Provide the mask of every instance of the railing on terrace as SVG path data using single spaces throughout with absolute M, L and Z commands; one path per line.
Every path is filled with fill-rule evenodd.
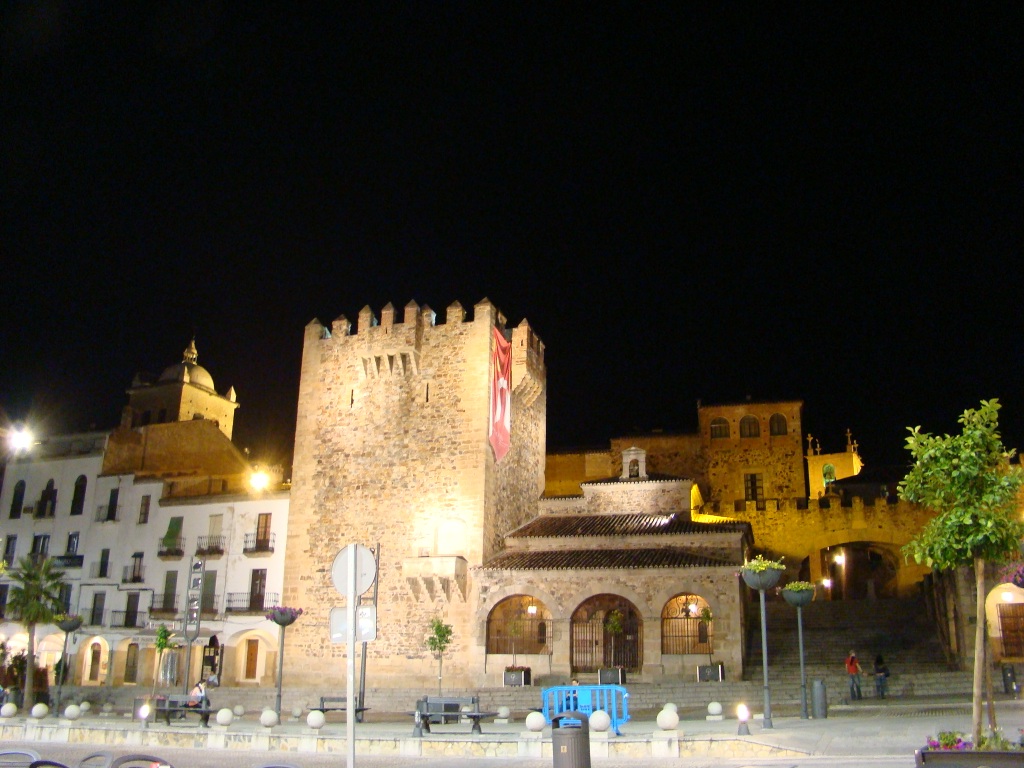
M 206 556 L 218 554 L 223 554 L 225 550 L 225 536 L 221 535 L 207 535 L 198 537 L 195 554 L 198 556 Z
M 177 614 L 178 610 L 178 595 L 174 593 L 164 593 L 160 594 L 155 594 L 153 598 L 150 610 L 151 614 L 160 614 L 164 615 L 171 614 Z
M 120 628 L 145 628 L 147 621 L 147 613 L 138 611 L 111 611 L 111 627 Z
M 121 578 L 122 583 L 141 583 L 144 581 L 145 567 L 134 565 L 129 566 L 123 566 L 122 579 Z
M 257 533 L 245 534 L 243 546 L 243 553 L 247 554 L 258 553 L 273 553 L 275 544 L 275 534 L 271 533 L 261 535 Z
M 121 505 L 113 506 L 108 504 L 104 504 L 97 507 L 95 522 L 118 522 L 121 518 Z
M 279 604 L 280 597 L 277 593 L 259 592 L 242 592 L 238 593 L 228 593 L 226 601 L 226 613 L 263 613 L 270 607 Z
M 158 546 L 158 557 L 183 557 L 184 553 L 184 537 L 167 537 L 165 536 L 160 538 Z
M 85 625 L 92 626 L 104 626 L 104 615 L 105 611 L 102 609 L 94 609 L 90 611 L 83 617 Z
M 90 578 L 113 578 L 112 574 L 113 570 L 109 562 L 105 563 L 101 561 L 90 564 Z

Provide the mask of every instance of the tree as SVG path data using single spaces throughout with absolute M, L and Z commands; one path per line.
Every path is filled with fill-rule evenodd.
M 439 617 L 435 617 L 430 623 L 429 627 L 430 633 L 427 638 L 426 643 L 427 648 L 434 654 L 438 661 L 439 665 L 438 681 L 439 683 L 439 695 L 441 695 L 441 685 L 442 677 L 443 655 L 452 642 L 453 630 L 452 626 L 443 622 Z
M 36 558 L 30 555 L 22 558 L 16 567 L 9 574 L 12 583 L 7 607 L 18 616 L 28 635 L 24 698 L 25 706 L 30 708 L 34 700 L 35 645 L 35 625 L 51 622 L 64 608 L 60 599 L 61 588 L 64 583 L 63 572 L 56 568 L 50 558 Z
M 606 630 L 611 637 L 611 665 L 615 667 L 615 641 L 616 637 L 624 632 L 625 628 L 623 612 L 618 609 L 613 609 L 607 614 L 604 625 Z
M 157 654 L 156 665 L 154 673 L 154 684 L 151 696 L 155 698 L 155 693 L 161 671 L 162 663 L 162 659 L 165 651 L 173 647 L 171 640 L 171 633 L 165 624 L 161 624 L 157 629 L 154 644 Z
M 903 549 L 905 554 L 939 571 L 973 565 L 976 590 L 976 626 L 973 689 L 973 742 L 979 744 L 981 736 L 983 675 L 986 668 L 985 651 L 985 595 L 984 572 L 986 562 L 1002 562 L 1016 554 L 1024 533 L 1024 525 L 1014 517 L 1016 497 L 1024 479 L 1020 467 L 1009 465 L 1014 452 L 1004 448 L 998 428 L 998 400 L 982 401 L 979 409 L 965 411 L 958 421 L 962 426 L 962 434 L 939 436 L 921 432 L 920 426 L 911 428 L 906 445 L 915 463 L 899 487 L 900 498 L 922 504 L 937 514 Z

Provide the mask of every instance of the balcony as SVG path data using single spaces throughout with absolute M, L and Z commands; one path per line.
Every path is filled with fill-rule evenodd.
M 95 519 L 96 522 L 118 522 L 121 518 L 121 509 L 120 505 L 112 506 L 104 504 L 97 507 Z
M 147 615 L 145 612 L 133 611 L 111 611 L 111 622 L 110 626 L 113 628 L 145 628 L 147 621 Z
M 159 540 L 158 549 L 158 557 L 163 560 L 181 559 L 184 555 L 184 537 L 170 537 L 164 536 Z
M 218 557 L 224 554 L 225 548 L 225 536 L 221 535 L 208 535 L 198 537 L 195 555 L 208 558 L 213 557 Z
M 145 567 L 137 565 L 132 565 L 123 567 L 121 583 L 140 583 L 144 582 Z
M 111 578 L 112 569 L 108 562 L 99 561 L 91 564 L 90 569 L 89 577 L 95 579 L 100 578 Z
M 102 608 L 96 609 L 95 608 L 84 616 L 84 624 L 88 626 L 104 626 L 104 611 Z
M 243 552 L 245 555 L 256 556 L 267 556 L 273 554 L 275 542 L 275 533 L 264 534 L 253 533 L 244 535 Z
M 162 594 L 154 594 L 150 609 L 151 616 L 170 617 L 177 616 L 178 612 L 178 595 L 174 593 L 166 593 Z
M 257 592 L 227 593 L 226 613 L 233 613 L 264 614 L 269 607 L 279 604 L 279 595 L 275 593 Z
M 52 557 L 53 564 L 61 568 L 70 569 L 83 567 L 84 559 L 83 555 L 71 554 L 67 554 Z

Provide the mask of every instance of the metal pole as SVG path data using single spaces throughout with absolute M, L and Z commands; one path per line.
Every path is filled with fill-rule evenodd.
M 61 661 L 61 673 L 58 680 L 58 685 L 56 703 L 54 711 L 59 718 L 60 714 L 60 706 L 62 695 L 63 680 L 67 673 L 67 668 L 68 664 L 67 657 L 68 633 L 65 631 Z
M 346 565 L 348 573 L 348 579 L 346 600 L 347 624 L 347 670 L 346 693 L 348 710 L 346 718 L 347 768 L 355 768 L 355 755 L 354 744 L 355 732 L 354 728 L 355 722 L 354 688 L 355 660 L 354 656 L 356 631 L 356 544 L 349 544 L 346 549 L 348 558 Z
M 764 703 L 763 728 L 768 729 L 773 729 L 771 713 L 770 695 L 768 681 L 768 665 L 767 642 L 766 619 L 765 589 L 759 589 L 760 603 L 761 628 L 763 673 Z
M 277 676 L 277 681 L 276 704 L 275 710 L 278 716 L 279 723 L 281 716 L 282 685 L 283 671 L 283 662 L 284 646 L 285 626 L 279 626 L 279 652 Z
M 188 694 L 190 691 L 190 673 L 193 641 L 191 639 L 187 639 L 187 647 L 186 664 L 184 682 L 184 688 L 183 693 Z
M 359 702 L 360 706 L 365 706 L 366 665 L 367 659 L 367 643 L 363 640 L 361 650 L 360 683 Z M 373 601 L 372 603 L 375 609 L 378 603 L 378 590 L 380 579 L 379 567 L 380 561 L 380 544 L 378 541 L 374 552 L 376 563 L 376 567 L 377 577 L 374 581 L 373 592 Z M 362 714 L 356 714 L 357 722 L 363 722 Z
M 798 636 L 800 663 L 801 679 L 801 719 L 808 719 L 807 692 L 805 663 L 802 624 L 802 607 L 797 606 L 798 620 Z

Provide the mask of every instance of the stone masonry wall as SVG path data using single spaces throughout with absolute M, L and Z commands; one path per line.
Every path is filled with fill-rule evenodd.
M 404 321 L 396 322 L 392 305 L 385 307 L 378 322 L 369 307 L 361 311 L 355 333 L 344 316 L 333 323 L 331 333 L 314 321 L 306 329 L 301 374 L 283 600 L 307 612 L 286 632 L 286 675 L 298 685 L 320 685 L 337 691 L 344 682 L 344 645 L 331 645 L 326 627 L 330 609 L 345 604 L 330 581 L 331 564 L 339 551 L 351 542 L 380 546 L 377 639 L 368 644 L 368 684 L 436 682 L 437 665 L 423 645 L 430 619 L 437 615 L 456 629 L 449 657 L 475 658 L 472 618 L 476 600 L 471 567 L 481 564 L 506 532 L 535 514 L 543 465 L 545 404 L 542 347 L 525 325 L 516 330 L 533 353 L 520 352 L 518 365 L 530 371 L 513 369 L 513 381 L 527 385 L 513 388 L 512 446 L 506 460 L 496 465 L 487 439 L 492 327 L 505 321 L 488 301 L 477 304 L 471 322 L 457 303 L 448 308 L 445 324 L 435 324 L 433 310 L 411 303 L 404 308 Z

